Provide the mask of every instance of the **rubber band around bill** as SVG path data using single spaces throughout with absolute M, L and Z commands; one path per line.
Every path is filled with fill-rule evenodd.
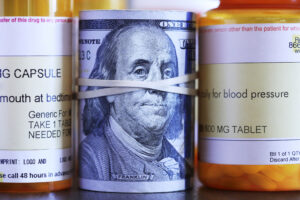
M 79 99 L 83 99 L 100 97 L 114 95 L 137 91 L 143 89 L 150 89 L 155 90 L 172 93 L 187 95 L 196 96 L 198 91 L 195 89 L 182 87 L 178 86 L 173 86 L 175 85 L 182 84 L 196 80 L 198 76 L 198 73 L 189 74 L 173 78 L 152 82 L 146 81 L 142 81 L 120 80 L 107 80 L 91 79 L 87 79 L 79 78 L 77 85 L 82 86 L 108 87 L 95 90 L 85 91 L 79 92 L 77 98 Z

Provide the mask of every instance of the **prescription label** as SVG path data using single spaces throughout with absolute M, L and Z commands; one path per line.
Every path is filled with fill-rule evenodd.
M 295 24 L 241 24 L 239 25 L 223 25 L 208 27 L 201 29 L 202 36 L 200 36 L 202 43 L 200 54 L 201 63 L 200 67 L 199 94 L 199 141 L 200 161 L 218 164 L 257 165 L 288 164 L 300 164 L 300 136 L 299 132 L 300 110 L 299 104 L 300 100 L 299 74 L 300 70 L 299 64 L 300 58 L 297 52 L 298 36 L 300 32 L 300 26 Z M 214 51 L 211 46 L 215 46 Z
M 71 134 L 72 72 L 72 53 L 71 49 L 72 21 L 70 18 L 57 17 L 0 17 L 0 81 L 0 124 L 1 130 L 0 134 L 1 138 L 0 143 L 0 162 L 1 182 L 8 183 L 25 183 L 48 182 L 64 180 L 70 178 L 72 167 Z

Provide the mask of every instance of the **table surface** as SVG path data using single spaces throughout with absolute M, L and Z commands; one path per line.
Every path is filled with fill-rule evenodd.
M 62 191 L 50 193 L 24 194 L 6 194 L 4 193 L 0 194 L 0 199 L 3 200 L 300 200 L 300 192 L 244 192 L 226 191 L 210 189 L 202 186 L 197 180 L 195 183 L 194 189 L 184 192 L 163 193 L 153 194 L 129 194 L 107 193 L 93 192 L 81 190 L 74 186 L 69 190 Z

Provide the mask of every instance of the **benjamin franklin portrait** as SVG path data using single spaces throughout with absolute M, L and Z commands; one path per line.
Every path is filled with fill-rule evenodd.
M 139 89 L 141 90 L 116 95 L 89 99 L 85 100 L 83 116 L 83 128 L 86 138 L 81 142 L 79 151 L 80 161 L 80 177 L 86 179 L 109 181 L 163 181 L 176 180 L 185 178 L 185 161 L 169 141 L 171 139 L 177 138 L 183 129 L 182 121 L 183 103 L 183 96 L 178 94 L 170 93 L 149 89 Z M 147 23 L 134 23 L 136 24 L 123 25 L 109 32 L 98 49 L 94 66 L 89 79 L 115 80 L 156 81 L 172 78 L 178 76 L 178 61 L 175 47 L 169 36 L 158 26 Z M 98 89 L 100 87 L 88 87 L 87 91 Z

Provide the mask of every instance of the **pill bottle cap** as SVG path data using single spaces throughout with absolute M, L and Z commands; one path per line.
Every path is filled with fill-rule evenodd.
M 289 8 L 293 9 L 298 8 L 300 7 L 300 0 L 221 0 L 220 6 L 219 8 L 263 8 L 278 8 L 276 9 L 285 8 Z

